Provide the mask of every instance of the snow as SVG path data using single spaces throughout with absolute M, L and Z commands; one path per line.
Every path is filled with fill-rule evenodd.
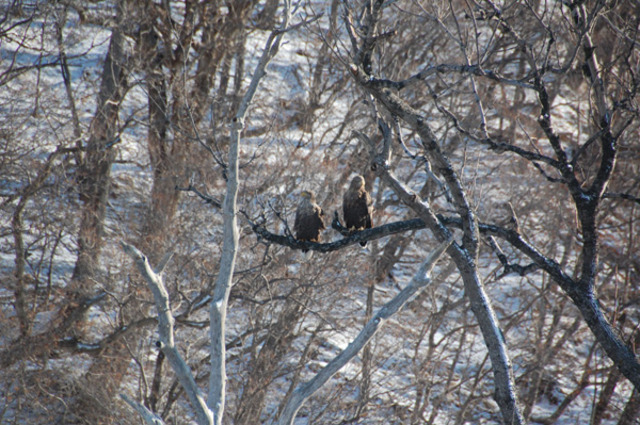
M 454 277 L 434 284 L 427 296 L 388 321 L 369 346 L 373 354 L 371 404 L 379 406 L 368 423 L 390 423 L 399 417 L 397 412 L 414 408 L 418 379 L 426 379 L 429 392 L 426 403 L 431 407 L 440 399 L 448 407 L 439 411 L 435 424 L 448 424 L 466 403 L 479 375 L 482 403 L 472 402 L 473 423 L 494 423 L 498 411 L 490 396 L 493 380 L 484 345 L 464 297 L 462 284 Z M 349 280 L 348 269 L 355 267 L 366 271 L 379 253 L 375 250 L 357 251 L 357 246 L 340 258 L 315 255 L 311 260 L 275 247 L 290 287 L 293 281 L 317 286 L 318 296 L 308 310 L 284 364 L 293 370 L 313 328 L 325 324 L 308 362 L 303 365 L 303 382 L 324 366 L 351 342 L 365 323 L 366 281 Z M 146 127 L 134 124 L 126 129 L 117 148 L 119 162 L 113 165 L 114 195 L 107 212 L 107 238 L 102 273 L 116 284 L 97 283 L 112 292 L 108 303 L 91 307 L 88 313 L 87 341 L 96 341 L 120 326 L 119 308 L 131 279 L 130 267 L 117 242 L 135 235 L 131 217 L 142 217 L 151 189 L 152 174 L 145 145 Z M 342 121 L 355 100 L 356 93 L 345 93 L 318 122 L 313 137 L 295 126 L 278 133 L 243 139 L 242 158 L 258 157 L 261 163 L 242 170 L 244 180 L 254 188 L 266 177 L 255 169 L 269 170 L 280 165 L 297 170 L 316 160 L 316 150 L 355 149 L 356 142 L 338 134 Z M 200 199 L 193 197 L 181 204 L 177 218 L 184 230 L 174 243 L 180 254 L 166 282 L 174 290 L 172 302 L 179 305 L 212 283 L 220 250 L 219 216 L 215 211 L 199 216 L 192 210 L 202 213 Z M 496 282 L 495 263 L 485 251 L 479 260 L 488 293 L 506 336 L 516 377 L 525 372 L 532 359 L 529 342 L 533 336 L 529 327 L 552 328 L 554 316 L 548 315 L 538 324 L 524 301 L 544 299 L 540 273 L 523 280 L 510 275 Z M 92 93 L 99 81 L 101 61 L 108 46 L 109 32 L 95 27 L 87 29 L 70 20 L 64 30 L 82 127 L 88 127 L 96 106 Z M 288 105 L 307 96 L 309 57 L 300 53 L 315 49 L 309 40 L 313 35 L 302 32 L 290 36 L 270 68 L 257 102 L 286 100 Z M 51 265 L 30 263 L 26 274 L 50 277 L 53 287 L 65 288 L 75 265 L 75 243 L 72 231 L 63 234 L 54 254 L 37 227 L 24 232 L 26 246 L 33 246 L 40 256 L 52 258 Z M 70 134 L 65 103 L 56 103 L 39 113 L 57 118 L 59 122 L 48 122 L 32 117 L 18 124 L 20 133 L 33 142 L 39 162 Z M 476 153 L 475 164 L 461 170 L 465 182 L 484 181 L 471 198 L 481 218 L 492 216 L 491 198 L 504 200 L 503 174 L 492 173 L 482 167 L 487 162 L 512 169 L 517 176 L 517 164 L 502 164 L 501 159 Z M 356 401 L 362 369 L 362 353 L 335 376 L 302 410 L 295 423 L 304 424 L 313 422 L 315 412 L 329 400 Z M 301 169 L 295 181 L 274 181 L 258 198 L 246 193 L 246 208 L 254 214 L 267 204 L 282 205 L 291 218 L 297 194 L 294 189 L 318 189 L 318 178 Z M 574 357 L 554 364 L 566 378 L 557 381 L 564 395 L 574 388 L 579 377 L 577 368 L 589 353 L 591 341 L 582 329 L 566 342 L 574 348 Z M 265 316 L 277 319 L 278 307 L 265 313 L 240 300 L 230 301 L 227 341 L 243 333 Z M 10 109 L 0 105 L 0 113 L 12 118 L 32 108 L 35 88 L 32 73 L 18 77 L 0 97 L 4 101 L 26 91 Z M 391 273 L 402 288 L 415 272 L 420 254 L 434 242 L 421 231 Z M 237 388 L 250 358 L 249 348 L 258 349 L 257 334 L 249 334 L 235 347 L 230 349 L 230 388 Z M 36 23 L 23 35 L 34 47 L 22 49 L 16 60 L 25 64 L 56 60 L 55 44 L 47 39 L 46 55 L 40 55 L 37 45 L 42 23 Z M 587 423 L 597 391 L 590 386 L 567 410 L 558 424 Z M 571 133 L 580 117 L 571 105 L 574 100 L 558 97 L 554 102 L 554 127 L 562 133 Z M 41 94 L 41 106 L 65 98 L 59 67 L 44 68 L 39 84 L 51 91 Z M 120 115 L 142 121 L 146 95 L 142 85 L 137 83 L 128 94 Z M 92 362 L 88 355 L 47 361 L 47 369 L 69 371 L 80 377 Z M 257 128 L 263 121 L 283 122 L 291 108 L 257 107 L 246 129 Z M 77 221 L 77 217 L 65 217 L 65 200 L 54 196 L 32 201 L 27 205 L 30 212 L 49 207 L 56 218 Z M 195 361 L 207 356 L 206 338 L 198 334 L 201 330 L 181 329 L 175 341 L 201 341 L 199 350 L 187 354 Z M 272 419 L 286 389 L 290 372 L 276 379 L 266 410 Z M 12 274 L 15 258 L 10 237 L 4 237 L 0 254 L 0 271 L 3 277 Z M 375 294 L 374 312 L 400 290 L 387 280 Z M 537 211 L 525 215 L 527 230 L 548 226 L 547 217 Z M 3 319 L 16 315 L 8 301 L 14 293 L 7 287 L 0 287 Z M 27 183 L 27 179 L 0 178 L 2 193 L 12 193 Z M 534 406 L 533 415 L 547 416 L 558 407 L 543 396 Z M 56 310 L 45 310 L 36 315 L 34 332 L 43 331 Z M 412 175 L 403 175 L 416 193 L 427 176 L 420 170 Z M 239 254 L 239 270 L 253 266 L 254 253 L 246 250 Z M 192 319 L 206 320 L 205 304 L 212 299 L 208 296 L 192 307 L 199 311 Z M 342 273 L 328 276 L 321 270 L 335 259 L 342 267 Z M 122 391 L 137 395 L 138 383 L 132 372 Z M 8 60 L 18 41 L 7 41 L 0 50 L 4 62 Z M 257 53 L 264 43 L 264 33 L 256 32 L 249 48 Z M 268 299 L 272 282 L 255 289 L 255 298 Z M 273 230 L 283 234 L 283 226 L 269 212 L 267 219 Z M 404 206 L 393 206 L 385 219 L 406 214 Z M 428 328 L 426 322 L 439 313 L 443 318 L 439 326 Z M 374 187 L 387 200 L 396 198 L 387 188 Z M 3 332 L 0 346 L 6 345 L 8 337 L 17 337 L 17 331 Z M 332 422 L 332 415 L 346 417 L 349 412 L 329 412 L 322 422 Z M 449 206 L 441 197 L 431 205 L 443 211 Z M 569 314 L 560 321 L 570 325 L 576 313 L 569 308 Z M 212 192 L 220 195 L 219 182 L 211 181 Z M 516 315 L 523 320 L 518 326 L 508 327 Z M 149 354 L 145 367 L 151 369 L 155 356 Z M 402 160 L 398 169 L 409 169 L 411 162 Z M 616 397 L 620 399 L 629 391 L 625 384 Z M 498 119 L 498 110 L 491 110 L 488 119 Z M 8 223 L 9 215 L 2 209 L 0 219 Z M 517 181 L 510 184 L 517 190 L 526 191 Z M 556 247 L 559 259 L 566 247 Z M 600 352 L 595 361 L 606 364 Z M 34 363 L 28 367 L 36 371 L 41 365 Z M 428 336 L 422 334 L 424 328 L 433 333 Z M 250 285 L 239 278 L 237 285 Z M 585 142 L 577 137 L 572 143 Z M 180 408 L 189 411 L 185 402 Z

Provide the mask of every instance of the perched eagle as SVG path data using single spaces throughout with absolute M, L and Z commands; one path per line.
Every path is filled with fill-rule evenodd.
M 294 226 L 294 230 L 296 234 L 296 238 L 301 241 L 320 242 L 320 238 L 321 231 L 325 229 L 325 225 L 323 220 L 324 214 L 323 210 L 317 204 L 315 194 L 311 191 L 303 191 L 301 194 L 301 201 L 297 209 Z M 303 250 L 305 253 L 309 250 Z
M 357 175 L 352 180 L 349 188 L 343 198 L 343 215 L 345 223 L 345 227 L 350 230 L 352 234 L 358 231 L 364 230 L 372 227 L 372 199 L 365 189 L 365 181 L 362 176 Z M 366 246 L 366 241 L 360 242 L 361 246 Z

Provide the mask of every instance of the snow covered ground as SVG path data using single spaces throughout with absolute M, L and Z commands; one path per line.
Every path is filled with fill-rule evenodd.
M 270 329 L 293 296 L 303 305 L 288 352 L 282 355 L 268 389 L 262 421 L 272 423 L 294 376 L 307 381 L 350 343 L 364 325 L 368 286 L 375 283 L 374 312 L 408 283 L 425 254 L 436 244 L 426 230 L 414 232 L 387 277 L 373 282 L 373 271 L 389 238 L 325 255 L 317 253 L 310 259 L 283 247 L 261 245 L 243 220 L 237 279 L 229 308 L 227 341 L 236 341 L 228 351 L 229 413 L 238 407 L 253 361 Z M 448 260 L 443 260 L 434 273 L 435 283 L 389 322 L 370 344 L 368 404 L 355 423 L 384 424 L 417 423 L 450 424 L 492 424 L 501 420 L 493 395 L 493 377 L 487 351 L 469 307 L 459 275 L 447 269 Z M 291 105 L 306 101 L 320 43 L 315 25 L 290 33 L 270 68 L 250 113 L 249 128 L 271 123 L 276 130 L 242 140 L 240 206 L 253 220 L 263 215 L 271 231 L 282 234 L 285 228 L 278 215 L 292 224 L 299 189 L 312 189 L 319 193 L 329 217 L 340 208 L 341 196 L 357 159 L 358 141 L 350 137 L 350 131 L 363 128 L 374 134 L 357 90 L 350 87 L 315 114 L 319 117 L 311 133 L 297 125 L 282 127 L 296 111 Z M 525 397 L 533 384 L 527 381 L 535 370 L 548 380 L 548 390 L 536 397 L 531 417 L 541 419 L 553 413 L 561 401 L 584 382 L 585 386 L 554 423 L 561 425 L 589 423 L 611 366 L 575 310 L 543 273 L 497 279 L 501 267 L 489 249 L 484 249 L 478 261 L 486 289 L 501 324 L 521 394 Z M 18 67 L 46 63 L 53 65 L 21 73 L 0 87 L 0 115 L 4 126 L 22 141 L 4 144 L 20 151 L 15 163 L 0 165 L 1 194 L 17 193 L 28 184 L 49 153 L 59 146 L 72 146 L 75 142 L 64 83 L 58 64 L 58 48 L 47 21 L 38 18 L 28 25 L 18 26 L 2 37 L 0 71 L 7 70 L 13 60 Z M 154 180 L 146 146 L 146 93 L 142 74 L 133 74 L 120 114 L 120 122 L 129 122 L 117 147 L 117 160 L 111 171 L 113 187 L 106 214 L 105 239 L 97 288 L 108 292 L 107 300 L 89 309 L 83 343 L 97 342 L 125 324 L 122 307 L 133 297 L 141 301 L 142 316 L 154 317 L 149 295 L 133 282 L 140 280 L 118 242 L 138 238 Z M 28 251 L 26 274 L 35 282 L 33 335 L 47 330 L 61 303 L 61 296 L 73 273 L 80 205 L 72 190 L 74 182 L 65 169 L 57 171 L 25 208 L 23 238 Z M 549 250 L 573 263 L 576 249 L 548 240 L 551 217 L 539 206 L 553 189 L 540 178 L 540 192 L 531 194 L 530 181 L 518 180 L 519 165 L 471 144 L 451 152 L 480 218 L 491 218 L 497 206 L 522 194 L 530 196 L 519 217 L 528 236 Z M 174 233 L 168 236 L 176 253 L 166 277 L 175 314 L 183 313 L 188 303 L 215 281 L 222 237 L 220 213 L 191 194 L 185 193 L 176 213 Z M 96 95 L 110 32 L 99 26 L 81 24 L 73 13 L 63 29 L 80 126 L 86 131 L 94 114 Z M 295 424 L 347 423 L 356 410 L 363 387 L 363 352 L 336 375 L 301 410 Z M 17 200 L 10 200 L 0 208 L 1 350 L 19 337 L 13 301 L 15 256 L 11 219 Z M 131 363 L 120 391 L 139 399 L 148 392 L 157 357 L 155 328 L 149 325 L 137 347 L 131 347 Z M 64 390 L 45 398 L 26 416 L 10 393 L 20 390 L 20 383 L 8 380 L 0 389 L 4 399 L 0 404 L 1 421 L 24 423 L 47 417 L 47 406 L 72 400 Z M 95 359 L 89 355 L 62 351 L 57 358 L 33 360 L 24 364 L 26 371 L 62 374 L 67 384 L 80 379 Z M 207 333 L 201 327 L 180 324 L 176 338 L 198 377 L 206 377 Z M 225 182 L 206 152 L 195 149 L 193 173 L 183 177 L 221 199 Z M 413 217 L 379 181 L 374 182 L 372 196 L 387 204 L 377 204 L 377 225 Z M 426 177 L 406 156 L 395 164 L 397 175 L 418 193 Z M 571 100 L 557 97 L 558 130 L 573 132 Z M 252 70 L 266 33 L 256 30 L 249 36 L 246 70 Z M 629 383 L 620 381 L 610 404 L 620 410 L 632 392 Z M 167 423 L 189 423 L 189 406 L 182 398 Z M 449 213 L 451 207 L 442 196 L 431 201 L 438 212 Z M 191 323 L 208 321 L 205 307 L 187 317 Z M 166 372 L 162 396 L 167 397 L 173 374 Z M 355 108 L 362 117 L 341 127 Z M 328 242 L 340 236 L 329 229 L 323 234 Z M 601 423 L 617 423 L 618 411 Z

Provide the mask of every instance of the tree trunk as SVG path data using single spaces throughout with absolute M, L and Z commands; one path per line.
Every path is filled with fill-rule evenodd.
M 78 236 L 78 255 L 73 275 L 73 290 L 82 296 L 90 293 L 93 285 L 90 279 L 95 276 L 98 269 L 99 259 L 103 241 L 105 211 L 111 183 L 110 174 L 116 152 L 113 146 L 117 141 L 117 124 L 119 107 L 125 93 L 126 76 L 124 67 L 125 55 L 123 48 L 124 36 L 120 27 L 114 26 L 108 51 L 103 67 L 102 77 L 96 113 L 92 121 L 86 151 L 78 170 L 79 197 L 84 202 Z M 117 21 L 122 23 L 124 3 L 120 1 L 117 8 Z
M 262 79 L 266 74 L 266 66 L 277 53 L 286 29 L 288 28 L 290 16 L 290 1 L 284 1 L 283 21 L 281 27 L 270 34 L 247 90 L 242 98 L 232 124 L 228 158 L 227 181 L 227 188 L 223 205 L 223 220 L 224 226 L 222 254 L 220 261 L 220 267 L 213 294 L 210 310 L 210 368 L 209 391 L 207 403 L 209 407 L 214 413 L 214 421 L 215 425 L 221 425 L 224 413 L 226 394 L 226 348 L 225 344 L 227 308 L 235 266 L 239 237 L 239 232 L 237 222 L 237 200 L 239 181 L 239 147 L 245 116 Z
M 448 251 L 462 276 L 466 295 L 470 301 L 472 311 L 477 319 L 492 363 L 495 389 L 494 398 L 500 408 L 505 424 L 523 424 L 524 420 L 517 399 L 513 374 L 504 338 L 496 317 L 485 291 L 477 270 L 478 240 L 478 225 L 474 214 L 466 199 L 461 183 L 447 158 L 440 149 L 432 132 L 426 123 L 426 119 L 396 95 L 378 86 L 360 69 L 351 69 L 362 86 L 366 89 L 394 116 L 403 120 L 418 133 L 425 151 L 436 173 L 443 177 L 459 214 L 463 231 L 462 244 L 455 243 L 450 246 Z M 452 238 L 451 231 L 439 220 L 426 202 L 422 202 L 416 195 L 406 190 L 388 170 L 388 164 L 391 141 L 391 130 L 380 117 L 378 123 L 383 132 L 385 147 L 380 155 L 376 157 L 372 166 L 384 181 L 390 186 L 403 202 L 413 210 L 426 224 L 440 241 Z
M 93 279 L 98 271 L 101 249 L 103 244 L 104 222 L 111 181 L 110 174 L 116 151 L 112 146 L 116 141 L 119 106 L 125 94 L 126 74 L 123 30 L 121 26 L 125 17 L 126 0 L 120 0 L 117 4 L 117 24 L 113 29 L 106 59 L 104 64 L 96 114 L 92 122 L 86 152 L 79 170 L 79 197 L 84 202 L 78 237 L 78 256 L 74 270 L 71 288 L 75 297 L 87 298 L 93 290 Z M 98 370 L 91 368 L 85 385 L 71 409 L 78 423 L 100 423 L 111 416 L 114 410 L 110 408 L 109 395 L 116 389 L 110 383 L 118 378 L 118 371 L 113 369 L 114 359 L 110 358 L 108 367 Z

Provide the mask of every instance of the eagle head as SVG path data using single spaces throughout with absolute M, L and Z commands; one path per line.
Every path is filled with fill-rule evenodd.
M 352 180 L 350 185 L 350 189 L 353 191 L 364 189 L 365 185 L 365 181 L 364 177 L 360 175 L 356 175 Z
M 315 194 L 313 191 L 309 191 L 305 190 L 300 193 L 301 198 L 312 201 L 312 202 L 315 201 Z

